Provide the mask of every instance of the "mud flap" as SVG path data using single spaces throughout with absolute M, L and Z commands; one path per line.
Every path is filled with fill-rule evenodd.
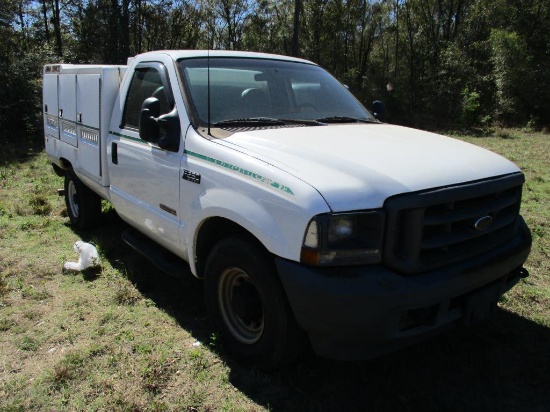
M 474 292 L 467 297 L 464 307 L 464 314 L 462 320 L 464 324 L 469 325 L 474 324 L 483 320 L 496 311 L 498 300 L 500 296 L 500 283 L 498 282 L 486 286 Z

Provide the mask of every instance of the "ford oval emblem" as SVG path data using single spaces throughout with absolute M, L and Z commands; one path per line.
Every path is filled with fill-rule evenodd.
M 474 227 L 477 231 L 481 231 L 485 230 L 492 225 L 494 219 L 490 216 L 484 216 L 480 218 L 474 223 Z

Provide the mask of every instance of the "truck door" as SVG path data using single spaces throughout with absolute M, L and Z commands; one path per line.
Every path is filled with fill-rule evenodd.
M 141 139 L 139 135 L 139 120 L 142 103 L 148 98 L 153 97 L 159 99 L 161 115 L 169 113 L 174 107 L 175 103 L 165 66 L 160 63 L 142 63 L 137 66 L 133 74 L 128 73 L 132 78 L 125 100 L 120 127 L 112 126 L 110 144 L 108 151 L 111 188 L 111 200 L 120 215 L 126 220 L 165 247 L 174 251 L 179 245 L 178 227 L 180 222 L 179 197 L 180 164 L 182 156 L 182 145 L 180 144 L 177 152 L 162 149 L 157 145 Z

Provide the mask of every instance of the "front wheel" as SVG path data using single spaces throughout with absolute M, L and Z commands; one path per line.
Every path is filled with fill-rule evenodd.
M 72 169 L 67 171 L 65 176 L 64 189 L 65 201 L 68 215 L 72 225 L 78 229 L 83 230 L 92 228 L 98 223 L 101 213 L 101 198 L 94 192 L 83 184 L 78 178 Z
M 222 240 L 214 247 L 207 260 L 205 274 L 205 301 L 215 327 L 220 331 L 225 347 L 239 361 L 264 369 L 278 368 L 287 364 L 301 354 L 306 342 L 305 333 L 300 329 L 295 320 L 283 289 L 268 253 L 256 244 L 247 240 L 235 237 Z

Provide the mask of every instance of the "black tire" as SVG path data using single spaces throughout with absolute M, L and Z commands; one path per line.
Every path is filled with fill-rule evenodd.
M 64 189 L 65 201 L 68 215 L 72 226 L 81 230 L 85 230 L 94 227 L 98 224 L 101 214 L 101 198 L 94 192 L 82 183 L 72 169 L 67 171 L 65 178 Z
M 296 322 L 270 256 L 265 250 L 255 243 L 236 237 L 221 240 L 209 254 L 205 269 L 205 283 L 204 288 L 206 305 L 214 325 L 220 333 L 225 347 L 229 353 L 239 361 L 263 369 L 280 368 L 295 360 L 303 351 L 306 346 L 307 339 L 304 331 L 300 329 Z

